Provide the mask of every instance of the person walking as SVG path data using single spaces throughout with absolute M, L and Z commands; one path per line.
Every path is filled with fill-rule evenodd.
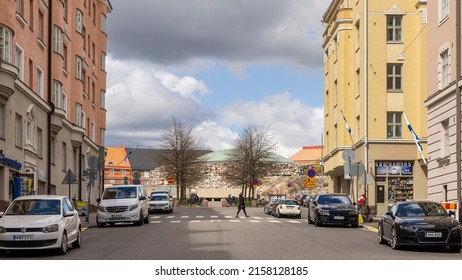
M 245 207 L 245 203 L 242 191 L 239 195 L 238 202 L 238 212 L 237 210 L 236 218 L 239 218 L 239 214 L 241 210 L 242 209 L 244 213 L 246 218 L 249 217 L 246 212 Z

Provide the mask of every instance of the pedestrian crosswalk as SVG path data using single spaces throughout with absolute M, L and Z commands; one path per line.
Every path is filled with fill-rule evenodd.
M 284 223 L 299 224 L 306 223 L 306 221 L 290 219 L 277 219 L 273 217 L 255 217 L 243 218 L 245 217 L 236 218 L 235 216 L 223 215 L 210 215 L 206 216 L 202 215 L 178 215 L 180 216 L 172 215 L 151 215 L 149 218 L 151 224 L 169 223 L 169 224 L 192 223 L 256 223 L 254 224 L 263 223 Z

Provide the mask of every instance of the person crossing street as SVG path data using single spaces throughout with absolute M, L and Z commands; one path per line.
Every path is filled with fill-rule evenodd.
M 245 207 L 245 203 L 242 191 L 239 195 L 238 202 L 238 210 L 236 216 L 236 218 L 239 218 L 239 214 L 242 209 L 244 213 L 246 218 L 249 217 L 246 212 Z

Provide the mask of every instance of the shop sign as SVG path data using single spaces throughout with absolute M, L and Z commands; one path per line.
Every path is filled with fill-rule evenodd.
M 409 161 L 403 162 L 392 162 L 382 161 L 378 161 L 374 164 L 376 165 L 375 167 L 376 175 L 408 175 L 413 175 L 413 163 Z
M 0 164 L 2 164 L 6 166 L 17 170 L 21 170 L 22 166 L 23 165 L 16 160 L 11 159 L 7 157 L 3 154 L 3 150 L 0 150 Z

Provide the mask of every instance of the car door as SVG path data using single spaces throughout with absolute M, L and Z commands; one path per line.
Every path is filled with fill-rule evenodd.
M 309 203 L 309 212 L 308 210 L 310 217 L 309 217 L 313 222 L 314 220 L 315 210 L 317 202 L 319 196 L 317 194 Z
M 79 219 L 78 212 L 74 209 L 73 205 L 69 199 L 69 198 L 65 197 L 62 202 L 63 208 L 63 214 L 65 223 L 65 227 L 67 232 L 68 238 L 68 240 L 74 240 L 77 236 L 79 228 L 79 222 L 78 224 Z M 72 213 L 74 214 L 68 216 L 65 214 L 69 214 Z
M 391 238 L 391 229 L 393 225 L 394 219 L 393 217 L 396 215 L 397 209 L 398 207 L 395 203 L 390 209 L 389 211 L 385 213 L 382 217 L 382 224 L 384 236 L 387 238 Z

